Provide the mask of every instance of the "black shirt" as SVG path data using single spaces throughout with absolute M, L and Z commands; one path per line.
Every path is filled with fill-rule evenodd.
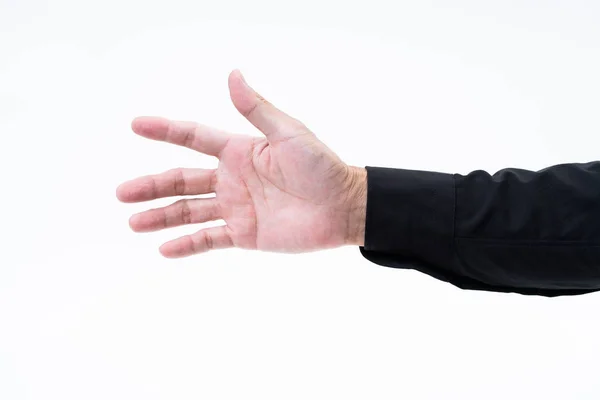
M 492 175 L 483 171 L 474 171 L 466 175 L 389 168 L 367 167 L 367 194 L 365 242 L 360 251 L 369 261 L 389 267 L 414 269 L 464 289 L 511 292 L 529 295 L 554 296 L 583 294 L 600 290 L 600 161 L 583 164 L 560 164 L 536 172 L 508 167 Z

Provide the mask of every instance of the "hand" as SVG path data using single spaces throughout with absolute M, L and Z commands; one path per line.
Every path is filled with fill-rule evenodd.
M 236 70 L 229 75 L 230 96 L 237 110 L 264 134 L 266 138 L 232 134 L 191 122 L 173 121 L 155 117 L 139 117 L 132 122 L 132 131 L 144 137 L 184 146 L 219 159 L 218 169 L 176 169 L 157 175 L 141 177 L 120 185 L 117 190 L 117 198 L 124 202 L 137 202 L 172 196 L 208 194 L 215 192 L 215 197 L 180 200 L 166 207 L 146 211 L 132 216 L 129 222 L 135 232 L 146 232 L 187 224 L 224 220 L 226 225 L 202 229 L 196 233 L 173 240 L 162 245 L 159 251 L 166 257 L 181 257 L 216 249 L 233 247 L 290 253 L 319 250 L 345 245 L 363 245 L 366 199 L 366 170 L 348 166 L 316 137 L 305 125 L 276 108 L 248 86 L 240 72 Z

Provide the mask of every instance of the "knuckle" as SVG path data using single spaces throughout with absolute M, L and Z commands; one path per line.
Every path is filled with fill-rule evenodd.
M 218 180 L 218 175 L 216 170 L 212 170 L 210 173 L 209 182 L 209 190 L 210 192 L 214 191 L 217 186 Z
M 211 250 L 214 248 L 214 244 L 212 236 L 209 234 L 206 233 L 202 236 L 204 236 L 204 243 L 206 250 Z
M 256 112 L 259 107 L 260 103 L 260 101 L 257 101 L 247 109 L 242 111 L 242 114 L 247 118 L 251 119 L 253 114 Z
M 168 228 L 169 226 L 169 218 L 168 213 L 166 209 L 162 209 L 162 214 L 160 217 L 160 221 L 163 229 L 164 228 Z
M 173 188 L 175 195 L 184 195 L 186 191 L 185 188 L 186 188 L 186 184 L 184 175 L 183 168 L 178 168 L 171 170 L 171 171 L 173 183 Z
M 180 219 L 183 224 L 190 224 L 192 221 L 192 212 L 189 206 L 189 201 L 186 199 L 182 200 L 177 201 L 180 217 Z
M 197 251 L 197 244 L 192 235 L 185 236 L 185 237 L 188 243 L 186 247 L 190 250 L 191 253 L 196 253 Z
M 185 147 L 192 148 L 194 140 L 194 133 L 192 130 L 188 130 L 184 132 L 183 137 L 183 144 Z

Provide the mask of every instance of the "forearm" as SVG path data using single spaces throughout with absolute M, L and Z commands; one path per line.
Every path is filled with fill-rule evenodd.
M 367 172 L 365 168 L 359 167 L 350 167 L 350 183 L 348 191 L 349 195 L 348 204 L 349 202 L 349 210 L 347 244 L 364 247 L 366 214 L 367 196 Z
M 382 265 L 416 269 L 464 288 L 533 294 L 554 295 L 586 293 L 600 288 L 600 163 L 559 165 L 536 172 L 514 169 L 506 169 L 492 175 L 482 171 L 475 171 L 465 176 L 421 171 L 368 168 L 368 183 L 364 246 L 360 249 L 367 258 Z

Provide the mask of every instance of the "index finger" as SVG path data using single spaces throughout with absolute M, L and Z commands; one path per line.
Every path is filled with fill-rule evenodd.
M 176 121 L 158 117 L 138 117 L 132 121 L 132 130 L 139 135 L 154 140 L 162 141 L 186 147 L 208 155 L 218 157 L 221 152 L 225 147 L 228 141 L 233 135 L 215 128 L 188 121 Z

